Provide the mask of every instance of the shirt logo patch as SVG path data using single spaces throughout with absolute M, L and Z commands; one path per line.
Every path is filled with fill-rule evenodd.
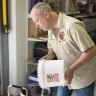
M 59 38 L 62 40 L 64 40 L 64 32 L 59 32 Z

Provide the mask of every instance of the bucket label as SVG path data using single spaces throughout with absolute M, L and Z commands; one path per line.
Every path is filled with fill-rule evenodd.
M 47 81 L 48 83 L 53 82 L 59 82 L 59 74 L 57 73 L 53 73 L 55 74 L 47 74 L 46 78 L 47 76 Z

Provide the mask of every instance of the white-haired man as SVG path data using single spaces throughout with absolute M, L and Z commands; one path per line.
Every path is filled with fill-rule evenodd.
M 94 43 L 90 37 L 87 33 L 84 25 L 83 22 L 80 21 L 72 17 L 68 16 L 63 13 L 59 12 L 59 14 L 56 14 L 47 3 L 42 2 L 38 2 L 32 9 L 31 11 L 31 15 L 33 22 L 37 25 L 35 26 L 45 31 L 48 31 L 48 54 L 45 56 L 41 58 L 44 59 L 49 59 L 47 60 L 53 59 L 56 55 L 57 59 L 63 59 L 65 62 L 64 68 L 65 68 L 64 76 L 65 78 L 65 86 L 59 86 L 58 89 L 57 96 L 71 96 L 73 90 L 75 90 L 77 95 L 78 96 L 94 96 L 94 88 L 96 77 L 96 48 Z M 72 87 L 71 88 L 71 90 L 68 89 L 68 86 Z

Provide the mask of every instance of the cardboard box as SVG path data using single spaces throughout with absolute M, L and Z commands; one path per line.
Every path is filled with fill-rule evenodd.
M 36 28 L 35 24 L 30 17 L 29 19 L 28 17 L 28 37 L 47 37 L 48 32 L 46 31 L 44 31 L 38 28 Z

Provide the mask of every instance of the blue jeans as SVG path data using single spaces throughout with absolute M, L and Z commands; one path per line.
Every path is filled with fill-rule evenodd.
M 94 94 L 95 82 L 89 85 L 89 86 L 79 89 L 74 89 L 75 93 L 76 91 L 77 96 L 94 96 Z M 74 90 L 69 90 L 67 86 L 62 87 L 61 85 L 59 88 L 58 86 L 58 89 L 57 96 L 71 96 L 71 95 L 73 91 Z

